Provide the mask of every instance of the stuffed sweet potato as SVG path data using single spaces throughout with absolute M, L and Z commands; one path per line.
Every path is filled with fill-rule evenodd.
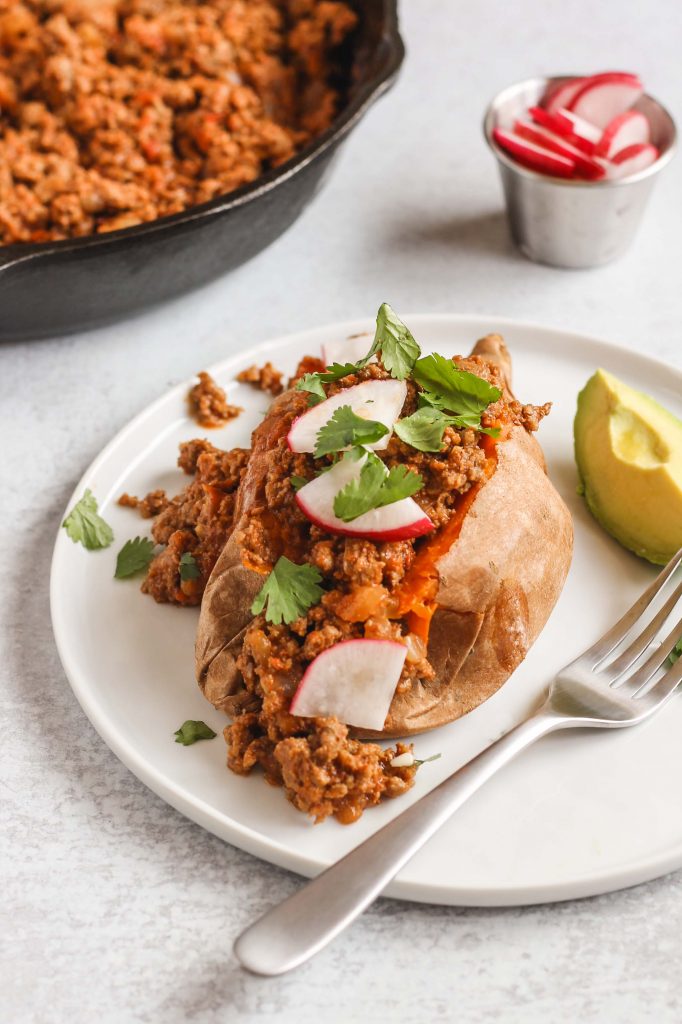
M 479 340 L 469 358 L 420 357 L 410 333 L 398 320 L 383 348 L 379 328 L 371 357 L 324 373 L 324 362 L 305 360 L 295 385 L 278 397 L 253 436 L 251 453 L 237 493 L 233 530 L 211 574 L 203 598 L 196 644 L 196 676 L 207 699 L 234 719 L 226 731 L 229 767 L 243 773 L 260 764 L 270 782 L 283 784 L 294 805 L 320 819 L 333 812 L 341 821 L 354 820 L 366 805 L 406 790 L 415 775 L 409 747 L 402 744 L 387 751 L 361 737 L 404 737 L 450 722 L 485 701 L 509 678 L 541 631 L 561 591 L 571 559 L 572 527 L 569 513 L 547 476 L 542 452 L 532 433 L 550 407 L 522 406 L 511 394 L 509 356 L 499 335 Z

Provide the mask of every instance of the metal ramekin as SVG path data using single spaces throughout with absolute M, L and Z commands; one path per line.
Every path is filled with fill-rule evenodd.
M 593 182 L 570 180 L 539 174 L 515 162 L 491 137 L 494 127 L 512 128 L 517 118 L 526 116 L 528 108 L 539 103 L 549 85 L 567 80 L 570 76 L 529 79 L 509 87 L 497 95 L 488 108 L 484 121 L 485 138 L 497 159 L 505 196 L 512 239 L 526 256 L 537 262 L 568 268 L 585 268 L 604 264 L 618 257 L 627 249 L 638 227 L 656 176 L 670 161 L 676 149 L 676 126 L 668 111 L 650 96 L 644 94 L 635 106 L 649 118 L 653 143 L 661 151 L 658 160 L 644 171 L 619 180 Z

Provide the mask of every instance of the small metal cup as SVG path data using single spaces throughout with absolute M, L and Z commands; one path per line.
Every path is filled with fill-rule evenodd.
M 644 94 L 634 107 L 647 115 L 651 128 L 652 143 L 659 149 L 660 157 L 649 168 L 621 180 L 592 182 L 559 178 L 540 174 L 517 163 L 495 143 L 491 133 L 495 127 L 512 128 L 517 118 L 526 116 L 528 108 L 539 104 L 549 85 L 568 80 L 568 76 L 551 78 L 535 78 L 513 85 L 497 95 L 486 112 L 484 123 L 485 137 L 497 160 L 504 190 L 512 239 L 523 253 L 534 261 L 564 268 L 584 268 L 602 265 L 620 256 L 628 247 L 637 229 L 656 176 L 672 158 L 676 145 L 676 129 L 673 119 L 665 108 L 650 96 Z

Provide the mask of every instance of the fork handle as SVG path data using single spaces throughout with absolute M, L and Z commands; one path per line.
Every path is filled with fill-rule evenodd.
M 255 973 L 270 976 L 279 975 L 305 962 L 333 939 L 373 902 L 401 869 L 467 799 L 502 767 L 541 736 L 572 723 L 543 709 L 503 736 L 336 863 L 280 904 L 267 912 L 239 936 L 234 945 L 235 954 L 243 966 Z

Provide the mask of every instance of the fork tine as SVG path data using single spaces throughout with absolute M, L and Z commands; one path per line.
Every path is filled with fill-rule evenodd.
M 635 696 L 643 690 L 657 671 L 661 668 L 682 636 L 682 619 L 680 619 L 663 640 L 650 654 L 644 663 L 631 675 L 624 678 L 624 686 L 631 696 Z
M 654 639 L 682 596 L 682 580 L 671 596 L 643 631 L 633 641 L 618 658 L 601 670 L 599 674 L 613 685 L 619 685 L 618 680 L 637 660 L 646 650 Z
M 640 696 L 635 695 L 636 700 L 648 700 L 655 708 L 663 703 L 676 689 L 682 681 L 682 657 L 680 657 L 655 684 L 655 685 Z
M 599 640 L 591 647 L 586 650 L 577 660 L 589 659 L 591 669 L 596 668 L 618 645 L 631 628 L 637 622 L 648 607 L 675 572 L 682 562 L 682 547 L 642 595 L 614 626 Z

